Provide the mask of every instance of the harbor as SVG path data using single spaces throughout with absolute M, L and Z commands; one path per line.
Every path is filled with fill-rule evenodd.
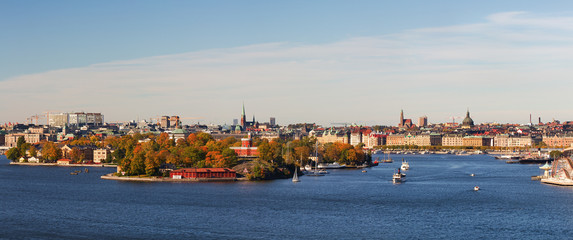
M 144 182 L 108 181 L 99 177 L 116 171 L 110 168 L 90 168 L 89 174 L 70 175 L 70 168 L 10 165 L 4 157 L 0 161 L 0 189 L 4 194 L 0 195 L 4 218 L 10 219 L 0 231 L 0 237 L 17 235 L 23 238 L 66 239 L 87 236 L 103 239 L 166 239 L 177 231 L 177 238 L 206 239 L 252 239 L 255 228 L 259 239 L 315 239 L 327 235 L 334 239 L 367 239 L 377 236 L 384 238 L 428 239 L 435 238 L 455 239 L 470 235 L 476 238 L 544 238 L 561 239 L 572 232 L 558 224 L 569 219 L 567 208 L 573 204 L 573 188 L 549 185 L 530 180 L 530 176 L 540 174 L 539 166 L 532 164 L 506 164 L 487 155 L 460 156 L 456 155 L 417 155 L 403 156 L 410 166 L 405 183 L 392 183 L 392 175 L 402 164 L 400 155 L 391 155 L 395 162 L 368 168 L 366 174 L 360 169 L 330 169 L 328 175 L 320 177 L 299 176 L 300 182 L 294 183 L 289 179 L 267 181 L 203 182 Z M 40 224 L 58 218 L 50 224 Z

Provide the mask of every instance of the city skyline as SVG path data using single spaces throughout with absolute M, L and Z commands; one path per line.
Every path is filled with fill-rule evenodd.
M 1 123 L 24 122 L 27 117 L 47 111 L 71 111 L 102 112 L 108 121 L 126 121 L 168 115 L 199 118 L 201 123 L 229 124 L 241 115 L 241 103 L 245 102 L 248 120 L 254 115 L 264 121 L 275 116 L 278 124 L 309 122 L 325 125 L 334 122 L 346 122 L 364 125 L 396 125 L 401 108 L 407 118 L 416 120 L 422 116 L 428 116 L 428 123 L 451 122 L 452 117 L 463 117 L 468 107 L 474 122 L 529 123 L 530 113 L 535 124 L 540 116 L 543 122 L 573 120 L 568 91 L 573 84 L 568 78 L 573 72 L 568 66 L 572 63 L 573 13 L 561 10 L 573 4 L 566 1 L 550 6 L 534 3 L 513 1 L 485 4 L 446 2 L 439 4 L 416 2 L 419 6 L 408 8 L 407 3 L 360 2 L 373 8 L 341 2 L 292 3 L 288 4 L 253 2 L 240 3 L 224 2 L 227 8 L 210 3 L 184 3 L 171 1 L 159 8 L 160 3 L 144 2 L 135 6 L 124 3 L 86 3 L 26 1 L 0 4 L 5 12 L 0 18 L 8 34 L 0 43 L 7 48 L 0 60 L 5 69 L 0 74 Z M 131 7 L 133 12 L 121 12 Z M 303 5 L 309 10 L 300 10 Z

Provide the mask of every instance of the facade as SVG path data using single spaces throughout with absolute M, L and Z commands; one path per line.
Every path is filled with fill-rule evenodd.
M 70 165 L 72 161 L 73 160 L 67 159 L 59 159 L 61 160 L 57 160 L 57 164 L 60 165 Z
M 252 139 L 250 133 L 249 134 L 247 138 L 242 138 L 241 141 L 241 147 L 231 147 L 236 153 L 239 157 L 256 157 L 259 155 L 257 147 L 253 147 L 252 144 Z
M 182 169 L 174 170 L 170 172 L 170 177 L 174 179 L 178 179 L 211 178 L 236 178 L 236 171 L 228 168 L 186 168 Z
M 534 142 L 533 138 L 529 136 L 519 137 L 511 137 L 505 134 L 503 135 L 498 135 L 493 138 L 494 140 L 494 146 L 501 147 L 524 147 L 531 146 L 535 143 Z
M 10 147 L 15 147 L 17 146 L 17 142 L 19 137 L 23 137 L 27 144 L 28 143 L 32 144 L 39 143 L 43 138 L 43 134 L 31 133 L 18 133 L 16 134 L 9 134 L 5 136 L 5 146 Z
M 65 146 L 61 147 L 62 153 L 64 158 L 72 158 L 72 151 L 77 148 L 79 155 L 77 156 L 78 160 L 85 161 L 93 161 L 94 159 L 94 147 L 90 146 L 86 146 L 78 145 L 73 146 L 63 145 Z
M 100 163 L 104 162 L 111 153 L 109 149 L 105 149 L 106 148 L 102 149 L 97 149 L 93 150 L 93 162 L 96 163 Z
M 463 146 L 481 147 L 482 146 L 493 146 L 494 142 L 492 138 L 491 137 L 483 136 L 465 136 L 467 137 L 463 137 Z
M 406 145 L 405 136 L 405 135 L 400 134 L 398 135 L 388 135 L 386 138 L 386 145 L 393 146 L 397 146 Z
M 460 135 L 455 135 L 452 134 L 448 135 L 444 135 L 442 138 L 442 146 L 464 146 L 463 137 Z
M 573 146 L 573 136 L 544 136 L 542 140 L 548 147 L 564 147 Z
M 350 143 L 352 146 L 356 146 L 361 143 L 362 143 L 362 137 L 363 139 L 362 132 L 360 131 L 355 131 L 350 133 Z
M 94 113 L 77 112 L 73 113 L 50 113 L 48 121 L 49 126 L 64 127 L 69 125 L 78 127 L 87 125 L 92 126 L 102 126 L 104 122 L 104 116 L 100 113 Z
M 321 144 L 332 143 L 350 143 L 350 137 L 348 133 L 344 131 L 340 132 L 334 130 L 334 129 L 330 129 L 332 130 L 324 131 L 322 135 L 323 136 L 317 137 L 317 141 Z
M 441 135 L 437 134 L 423 134 L 421 135 L 410 135 L 406 136 L 405 141 L 406 145 L 427 146 L 438 146 L 442 144 L 442 139 Z

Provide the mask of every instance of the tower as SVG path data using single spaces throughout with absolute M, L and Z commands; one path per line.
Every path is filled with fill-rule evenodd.
M 404 123 L 404 118 L 403 109 L 401 109 L 400 120 L 398 127 L 402 127 Z
M 243 102 L 243 106 L 241 118 L 241 125 L 244 130 L 246 127 L 246 120 L 245 107 Z

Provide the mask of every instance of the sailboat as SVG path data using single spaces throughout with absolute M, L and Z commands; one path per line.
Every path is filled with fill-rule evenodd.
M 294 172 L 292 180 L 292 182 L 300 182 L 299 178 L 298 177 L 298 173 L 297 175 L 298 170 L 295 164 Z
M 324 176 L 325 173 L 329 173 L 325 170 L 319 170 L 318 167 L 318 155 L 317 150 L 318 146 L 318 142 L 316 143 L 315 152 L 315 166 L 314 171 L 313 171 L 309 174 L 306 175 L 309 176 Z
M 386 163 L 392 163 L 393 161 L 390 156 L 388 152 L 387 157 L 389 158 L 384 159 L 383 162 Z

